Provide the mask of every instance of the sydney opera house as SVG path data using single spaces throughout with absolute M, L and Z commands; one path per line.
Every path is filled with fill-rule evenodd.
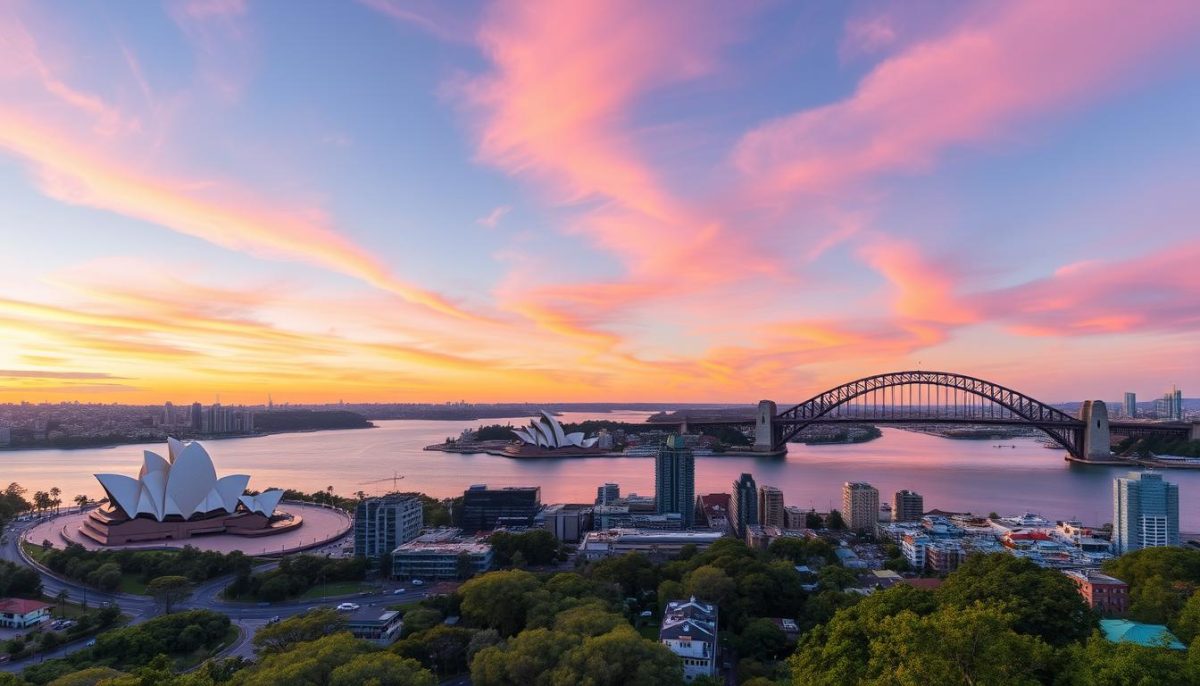
M 80 533 L 102 544 L 113 545 L 168 539 L 181 539 L 200 534 L 221 533 L 248 536 L 268 535 L 295 528 L 301 524 L 299 518 L 279 518 L 274 513 L 284 493 L 276 488 L 253 496 L 245 493 L 250 476 L 230 475 L 218 479 L 211 457 L 199 442 L 187 443 L 169 437 L 167 459 L 152 451 L 144 451 L 144 461 L 137 478 L 114 474 L 96 474 L 108 498 L 107 504 L 89 513 L 79 528 Z
M 586 454 L 600 451 L 596 448 L 598 437 L 586 438 L 583 432 L 566 433 L 556 418 L 548 412 L 543 410 L 542 417 L 531 421 L 528 427 L 517 428 L 512 431 L 521 441 L 505 452 L 516 455 L 539 455 Z

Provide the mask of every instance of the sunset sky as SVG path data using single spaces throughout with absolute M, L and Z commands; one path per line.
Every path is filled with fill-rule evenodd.
M 245 402 L 512 400 L 797 401 L 856 376 L 920 366 L 981 376 L 1049 401 L 1160 394 L 1173 383 L 1200 396 L 1200 2 L 626 2 L 263 1 L 0 2 L 0 401 Z

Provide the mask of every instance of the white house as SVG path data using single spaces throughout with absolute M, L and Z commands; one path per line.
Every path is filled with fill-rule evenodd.
M 36 624 L 49 618 L 51 605 L 35 600 L 15 598 L 0 599 L 0 627 L 23 629 Z
M 660 641 L 683 660 L 685 680 L 690 681 L 701 675 L 716 675 L 716 667 L 718 611 L 715 605 L 697 601 L 694 596 L 686 601 L 669 601 L 666 606 L 660 631 Z

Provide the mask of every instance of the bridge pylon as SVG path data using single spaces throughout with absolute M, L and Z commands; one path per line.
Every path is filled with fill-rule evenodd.
M 777 413 L 777 407 L 775 402 L 770 400 L 761 400 L 758 405 L 756 416 L 755 437 L 752 451 L 759 452 L 778 452 L 777 444 L 778 438 L 774 421 Z
M 1089 461 L 1111 461 L 1111 438 L 1109 421 L 1106 404 L 1101 400 L 1090 400 L 1084 402 L 1081 411 L 1080 418 L 1084 423 L 1082 441 L 1082 459 Z

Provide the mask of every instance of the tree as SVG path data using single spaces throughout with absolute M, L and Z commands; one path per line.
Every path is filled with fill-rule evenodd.
M 187 577 L 175 575 L 169 575 L 153 578 L 146 586 L 147 594 L 153 597 L 164 613 L 170 614 L 174 606 L 190 597 L 192 593 L 192 584 Z
M 540 585 L 536 577 L 522 570 L 509 570 L 490 573 L 467 581 L 460 589 L 463 616 L 476 625 L 495 629 L 503 636 L 512 636 L 524 627 L 530 594 L 539 589 Z
M 1036 635 L 1055 647 L 1085 639 L 1098 625 L 1097 619 L 1069 579 L 1059 572 L 1039 567 L 1029 560 L 1002 553 L 968 557 L 959 569 L 949 575 L 937 592 L 940 603 L 966 609 L 979 601 L 1008 606 L 1016 616 L 1014 627 L 1019 633 Z
M 476 686 L 551 686 L 550 672 L 566 652 L 581 642 L 580 636 L 540 628 L 523 631 L 506 644 L 482 648 L 471 661 L 471 682 Z
M 525 555 L 522 550 L 518 550 L 512 555 L 511 562 L 512 567 L 518 569 L 523 569 L 528 566 L 527 560 Z
M 271 625 L 264 626 L 256 632 L 252 641 L 259 652 L 266 654 L 283 652 L 300 643 L 316 640 L 324 636 L 334 634 L 345 629 L 344 617 L 332 609 L 323 608 L 288 618 Z
M 829 530 L 842 530 L 846 528 L 846 525 L 842 516 L 838 510 L 834 509 L 830 511 L 827 521 Z
M 762 661 L 777 660 L 785 656 L 787 652 L 788 640 L 786 635 L 774 622 L 766 618 L 758 618 L 748 623 L 741 633 L 735 636 L 734 642 L 738 656 L 749 657 Z
M 441 624 L 443 620 L 443 614 L 436 609 L 422 606 L 410 608 L 403 616 L 403 634 L 407 636 L 425 631 Z
M 57 513 L 61 501 L 60 496 L 62 491 L 56 485 L 50 489 L 49 494 L 50 496 L 49 505 L 55 507 Z
M 731 599 L 736 590 L 736 583 L 728 576 L 724 570 L 713 566 L 701 566 L 689 573 L 684 579 L 684 586 L 685 594 L 709 602 L 717 603 L 719 605 Z
M 1142 646 L 1130 643 L 1111 643 L 1097 632 L 1087 642 L 1085 646 L 1071 646 L 1065 656 L 1066 669 L 1057 682 L 1063 686 L 1174 686 L 1178 684 L 1200 684 L 1200 671 L 1195 663 L 1189 664 L 1187 652 Z M 1198 649 L 1194 646 L 1190 652 L 1196 653 Z
M 1018 633 L 1013 629 L 1018 617 L 993 606 L 976 603 L 964 608 L 944 607 L 929 615 L 921 616 L 907 610 L 881 621 L 878 633 L 872 640 L 868 673 L 873 683 L 904 684 L 961 684 L 965 686 L 1038 686 L 1049 671 L 1054 651 L 1037 637 Z
M 814 511 L 810 511 L 805 514 L 805 527 L 809 529 L 818 529 L 822 528 L 822 521 L 820 516 Z
M 475 568 L 470 554 L 464 551 L 457 556 L 456 563 L 456 577 L 460 580 L 464 580 L 469 578 L 474 574 Z
M 329 686 L 358 686 L 362 685 L 379 686 L 436 686 L 437 681 L 434 676 L 417 661 L 388 653 L 370 653 L 356 656 L 347 663 L 335 668 L 330 675 Z
M 1129 586 L 1130 616 L 1139 621 L 1152 623 L 1171 624 L 1194 592 L 1200 588 L 1200 551 L 1179 547 L 1158 547 L 1143 549 L 1128 553 L 1114 560 L 1107 561 L 1103 566 L 1104 571 L 1126 582 Z
M 554 686 L 590 683 L 595 686 L 625 686 L 629 684 L 683 684 L 683 668 L 680 659 L 661 643 L 644 639 L 626 624 L 602 635 L 584 639 L 582 643 L 566 652 L 551 676 Z
M 1171 627 L 1175 634 L 1186 644 L 1191 644 L 1195 638 L 1200 635 L 1200 591 L 1196 591 L 1186 602 Z
M 77 494 L 73 499 L 73 500 L 79 508 L 81 512 L 85 506 L 89 503 L 89 499 L 87 495 L 81 494 Z
M 50 682 L 47 686 L 96 686 L 102 682 L 124 676 L 125 673 L 110 667 L 90 667 L 58 678 Z
M 240 686 L 276 686 L 280 684 L 329 684 L 332 674 L 337 668 L 350 663 L 358 656 L 369 654 L 373 659 L 382 655 L 369 643 L 356 639 L 347 632 L 339 632 L 313 641 L 298 643 L 286 650 L 265 656 L 257 667 L 239 675 L 235 682 Z

